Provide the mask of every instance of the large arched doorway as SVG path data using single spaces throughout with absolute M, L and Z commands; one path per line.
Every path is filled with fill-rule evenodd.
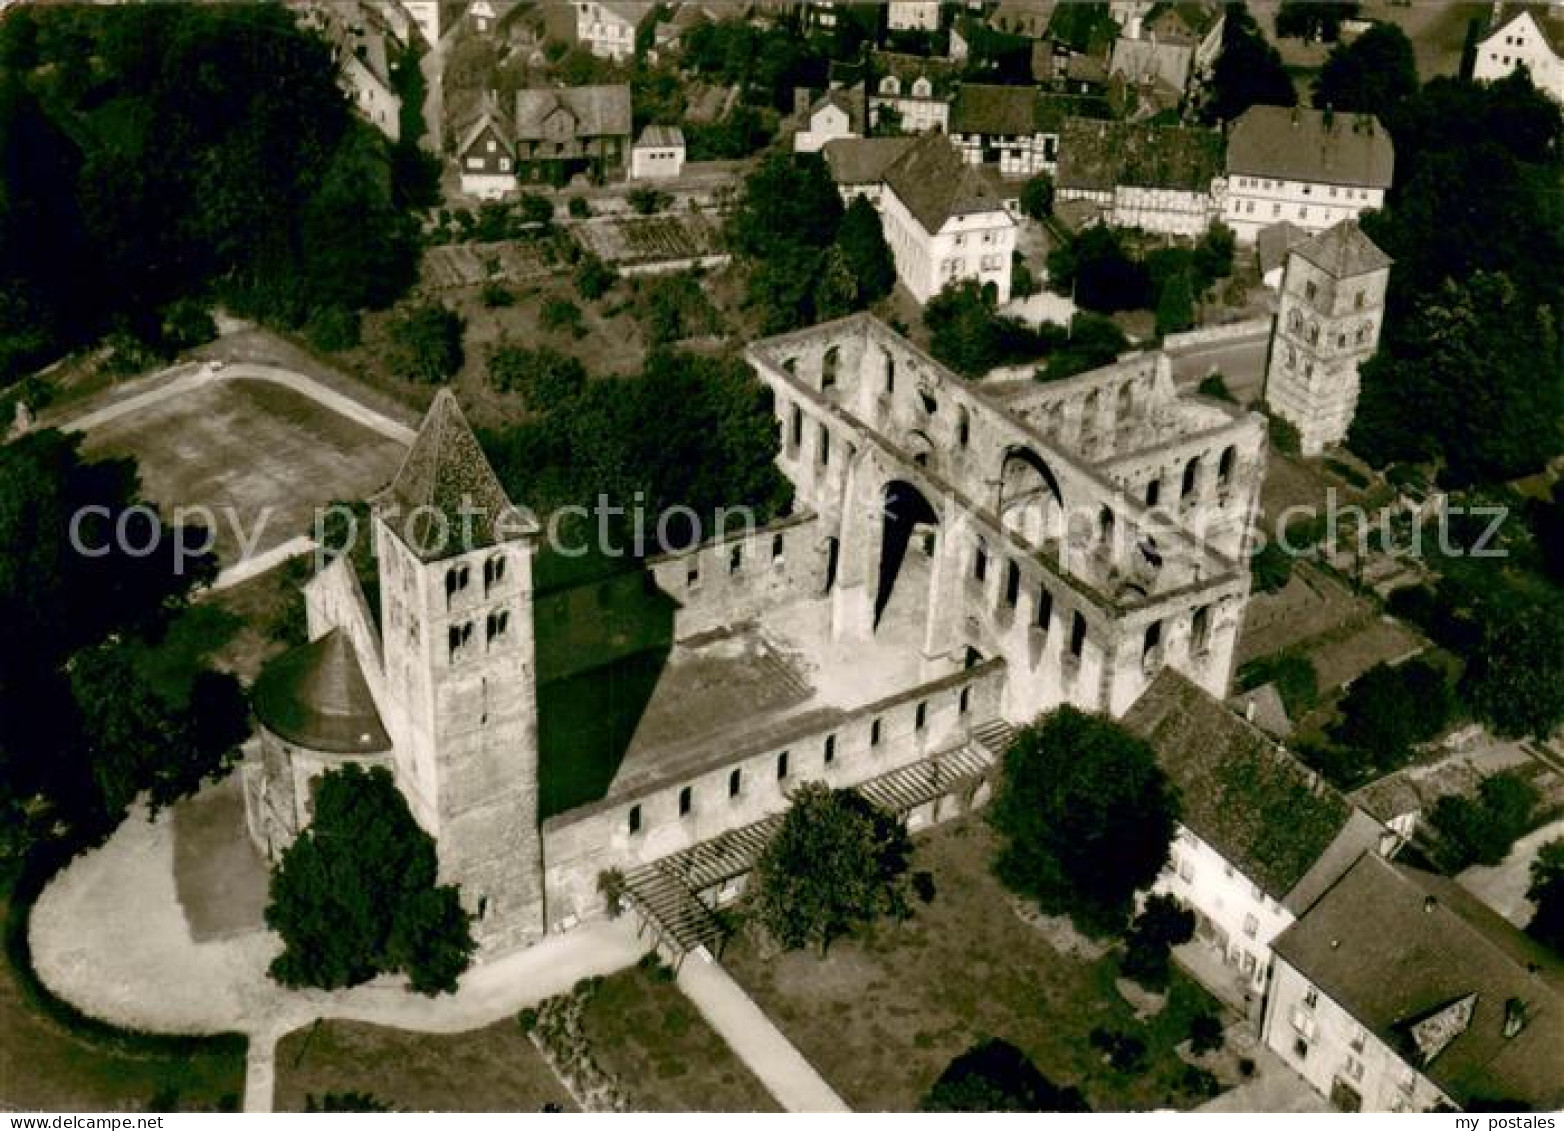
M 1064 503 L 1058 481 L 1044 459 L 1030 447 L 1015 446 L 1006 450 L 1002 464 L 997 511 L 1004 526 L 1036 546 L 1063 536 Z
M 878 581 L 875 602 L 874 623 L 877 631 L 899 588 L 903 598 L 897 601 L 898 608 L 904 607 L 922 617 L 927 610 L 927 594 L 937 547 L 938 515 L 928 499 L 916 486 L 903 480 L 892 480 L 885 485 L 882 498 L 883 520 Z M 921 592 L 910 592 L 916 586 Z

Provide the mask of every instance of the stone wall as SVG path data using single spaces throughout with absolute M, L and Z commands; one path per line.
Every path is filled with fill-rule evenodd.
M 758 739 L 748 749 L 713 749 L 705 765 L 693 768 L 686 779 L 640 792 L 625 792 L 548 819 L 543 825 L 548 928 L 562 930 L 603 913 L 602 898 L 596 887 L 598 874 L 610 867 L 628 871 L 787 809 L 790 792 L 802 781 L 822 781 L 836 788 L 853 786 L 965 742 L 970 728 L 998 717 L 1004 677 L 1002 664 L 993 661 L 850 711 L 812 712 L 799 718 L 791 730 Z

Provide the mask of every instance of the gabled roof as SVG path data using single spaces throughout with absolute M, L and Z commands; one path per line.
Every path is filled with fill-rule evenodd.
M 1124 75 L 1133 82 L 1159 79 L 1181 93 L 1187 85 L 1193 62 L 1193 47 L 1186 43 L 1120 37 L 1115 42 L 1109 66 L 1110 73 Z
M 901 85 L 901 97 L 911 97 L 911 85 L 920 78 L 928 79 L 932 88 L 931 97 L 943 97 L 949 95 L 954 84 L 957 67 L 948 60 L 893 52 L 875 51 L 870 54 L 870 68 L 876 92 L 881 79 L 887 76 L 895 77 Z
M 1381 828 L 1365 816 L 1366 825 L 1352 823 L 1353 810 L 1343 798 L 1268 737 L 1173 669 L 1165 667 L 1123 718 L 1124 725 L 1150 743 L 1159 764 L 1183 797 L 1181 822 L 1273 898 L 1297 912 L 1307 905 L 1290 898 L 1347 832 L 1345 853 L 1332 855 L 1335 870 L 1325 882 L 1333 881 L 1364 848 L 1374 846 Z M 1315 879 L 1315 895 L 1325 885 Z
M 836 184 L 841 185 L 877 184 L 883 182 L 888 168 L 916 141 L 914 137 L 897 136 L 872 138 L 840 138 L 831 140 L 824 145 L 822 152 Z
M 1214 130 L 1071 118 L 1062 126 L 1056 181 L 1059 187 L 1092 190 L 1110 190 L 1116 186 L 1167 188 L 1193 192 L 1208 191 L 1212 180 L 1222 169 L 1222 137 Z
M 622 21 L 638 27 L 656 8 L 655 0 L 595 0 L 596 6 L 604 12 L 617 18 Z
M 1204 40 L 1223 17 L 1222 5 L 1211 0 L 1175 0 L 1155 5 L 1147 14 L 1143 23 L 1144 34 L 1155 35 L 1158 39 L 1197 43 Z
M 556 110 L 563 109 L 575 120 L 574 137 L 629 136 L 632 128 L 631 94 L 628 84 L 608 85 L 518 90 L 516 98 L 514 137 L 524 140 L 537 140 L 543 137 L 543 124 Z
M 1292 253 L 1302 257 L 1338 279 L 1361 275 L 1390 267 L 1393 261 L 1362 232 L 1356 220 L 1345 219 L 1292 248 Z
M 681 127 L 667 125 L 649 124 L 644 129 L 635 144 L 635 148 L 652 148 L 683 147 L 686 143 Z
M 1229 175 L 1248 175 L 1307 182 L 1381 188 L 1389 188 L 1394 170 L 1394 146 L 1389 134 L 1374 115 L 1339 113 L 1305 108 L 1256 105 L 1244 112 L 1233 124 L 1228 137 L 1226 168 Z
M 847 116 L 850 130 L 860 135 L 864 133 L 864 101 L 862 84 L 847 88 L 839 87 L 828 90 L 811 106 L 809 114 L 811 121 L 817 113 L 828 106 L 833 106 L 840 110 Z
M 411 550 L 425 561 L 438 560 L 519 536 L 533 527 L 511 504 L 449 388 L 439 390 L 395 478 L 387 488 L 370 500 L 373 507 Z
M 994 136 L 1025 136 L 1034 132 L 1039 94 L 1033 86 L 995 85 L 963 83 L 952 102 L 949 128 L 952 133 Z
M 1273 950 L 1463 1107 L 1482 1100 L 1525 1104 L 1539 1112 L 1564 1108 L 1564 964 L 1450 880 L 1365 854 L 1294 924 L 1275 940 Z M 1443 1013 L 1451 1025 L 1433 1041 L 1422 1023 Z M 1521 1023 L 1519 1031 L 1505 1037 L 1506 1016 Z
M 1484 45 L 1494 36 L 1509 29 L 1513 32 L 1511 25 L 1527 18 L 1538 30 L 1554 55 L 1564 59 L 1564 10 L 1556 3 L 1519 3 L 1506 6 L 1498 21 L 1483 40 Z
M 933 132 L 919 136 L 889 167 L 885 177 L 887 186 L 930 235 L 936 233 L 954 216 L 988 212 L 1005 213 L 1001 199 L 977 170 L 967 164 L 952 142 L 943 134 Z
M 1256 240 L 1256 247 L 1262 274 L 1284 267 L 1287 256 L 1291 249 L 1309 238 L 1307 231 L 1283 219 L 1259 230 Z
M 466 130 L 459 141 L 456 152 L 459 159 L 490 130 L 509 156 L 514 156 L 514 149 L 509 122 L 496 109 L 488 108 Z
M 252 705 L 260 724 L 283 740 L 314 751 L 347 754 L 371 754 L 391 750 L 392 743 L 382 723 L 349 635 L 339 627 L 318 639 L 294 648 L 271 661 L 262 671 L 252 691 Z

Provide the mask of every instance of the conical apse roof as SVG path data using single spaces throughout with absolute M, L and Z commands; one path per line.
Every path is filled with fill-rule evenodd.
M 292 649 L 268 664 L 254 685 L 252 705 L 260 724 L 283 740 L 318 752 L 368 754 L 391 750 L 392 743 L 384 727 L 348 635 L 340 627 L 314 641 Z

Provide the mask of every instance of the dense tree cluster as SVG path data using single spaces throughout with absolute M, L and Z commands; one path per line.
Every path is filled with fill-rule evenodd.
M 1185 329 L 1194 323 L 1195 303 L 1216 281 L 1231 274 L 1236 243 L 1233 230 L 1217 222 L 1191 248 L 1173 247 L 1157 248 L 1138 256 L 1127 247 L 1122 233 L 1108 226 L 1092 226 L 1049 253 L 1049 286 L 1058 293 L 1071 295 L 1083 309 L 1104 313 L 1138 309 L 1155 309 L 1159 334 Z
M 719 507 L 750 507 L 759 524 L 783 513 L 791 498 L 790 487 L 774 463 L 780 442 L 769 393 L 741 360 L 656 351 L 638 376 L 586 381 L 575 394 L 538 408 L 541 414 L 523 423 L 482 433 L 480 438 L 511 499 L 544 515 L 567 505 L 594 507 L 600 494 L 615 507 L 644 506 L 653 519 L 676 506 L 690 507 L 705 525 Z M 675 544 L 688 535 L 681 523 L 669 523 L 666 532 Z
M 972 279 L 950 284 L 925 306 L 924 323 L 930 333 L 930 352 L 937 359 L 964 376 L 975 378 L 1000 365 L 1028 363 L 1046 355 L 1047 360 L 1035 373 L 1040 380 L 1058 380 L 1111 362 L 1127 347 L 1127 338 L 1112 320 L 1088 313 L 1076 313 L 1068 328 L 1045 322 L 1034 328 L 1017 317 L 999 314 L 992 295 Z
M 748 304 L 758 309 L 765 332 L 780 332 L 864 308 L 888 294 L 894 283 L 894 271 L 877 214 L 867 202 L 857 202 L 845 214 L 825 161 L 817 154 L 777 154 L 770 157 L 749 177 L 729 223 L 730 244 L 748 273 Z
M 800 785 L 778 829 L 757 859 L 746 896 L 748 913 L 780 945 L 787 948 L 817 947 L 822 955 L 833 940 L 883 916 L 904 917 L 909 913 L 907 870 L 913 848 L 904 824 L 852 790 L 831 788 L 817 781 Z
M 1227 4 L 1222 36 L 1222 50 L 1213 67 L 1211 80 L 1203 108 L 1203 116 L 1208 123 L 1216 124 L 1232 121 L 1253 105 L 1293 106 L 1297 101 L 1296 91 L 1276 49 L 1267 39 L 1242 0 Z
M 1447 481 L 1457 484 L 1507 479 L 1536 469 L 1560 450 L 1564 408 L 1564 345 L 1559 330 L 1564 298 L 1564 197 L 1558 189 L 1564 165 L 1564 112 L 1519 73 L 1486 85 L 1438 77 L 1385 114 L 1396 145 L 1396 181 L 1384 211 L 1365 216 L 1364 229 L 1395 261 L 1380 354 L 1363 369 L 1361 400 L 1348 443 L 1376 465 L 1402 460 L 1438 462 Z
M 1455 707 L 1446 672 L 1425 660 L 1413 659 L 1394 667 L 1381 663 L 1354 680 L 1340 704 L 1341 719 L 1332 736 L 1339 742 L 1365 752 L 1371 765 L 1391 769 L 1409 757 L 1412 746 L 1437 736 L 1448 723 Z
M 0 618 L 7 627 L 0 639 L 0 824 L 7 829 L 9 850 L 26 849 L 31 830 L 62 830 L 80 844 L 112 830 L 138 792 L 150 788 L 154 804 L 167 804 L 229 765 L 247 729 L 247 708 L 232 676 L 162 671 L 148 659 L 192 590 L 215 577 L 216 560 L 203 550 L 206 531 L 169 528 L 140 498 L 136 470 L 130 462 L 87 463 L 80 457 L 77 439 L 42 430 L 0 447 Z
M 350 765 L 323 774 L 314 790 L 312 822 L 285 851 L 272 877 L 266 923 L 282 937 L 285 950 L 271 963 L 271 975 L 284 985 L 334 989 L 357 985 L 385 972 L 405 972 L 414 991 L 429 994 L 453 992 L 475 949 L 468 915 L 454 886 L 438 884 L 435 842 L 416 822 L 388 770 Z
M 1529 829 L 1540 797 L 1534 785 L 1514 772 L 1506 771 L 1484 778 L 1474 799 L 1463 794 L 1445 795 L 1436 802 L 1430 814 L 1430 823 L 1439 832 L 1444 851 L 1444 864 L 1453 873 L 1474 864 L 1496 865 L 1503 861 L 1517 838 Z
M 227 5 L 26 6 L 0 22 L 0 283 L 0 382 L 107 330 L 117 328 L 158 347 L 168 307 L 193 295 L 219 299 L 243 313 L 299 326 L 311 309 L 383 306 L 412 280 L 416 238 L 385 140 L 351 115 L 329 47 L 280 6 Z
M 1282 0 L 1275 18 L 1275 28 L 1278 36 L 1311 39 L 1334 43 L 1339 39 L 1342 23 L 1357 18 L 1360 6 L 1355 0 Z
M 989 819 L 1004 841 L 995 866 L 1000 879 L 1014 891 L 1034 899 L 1045 912 L 1070 915 L 1078 927 L 1093 933 L 1119 930 L 1130 917 L 1136 892 L 1150 885 L 1165 864 L 1179 809 L 1177 797 L 1146 743 L 1110 719 L 1061 706 L 1018 733 L 1007 751 Z
M 1528 898 L 1535 904 L 1535 912 L 1527 927 L 1528 932 L 1541 942 L 1564 955 L 1564 839 L 1558 839 L 1543 845 L 1531 865 Z
M 1331 50 L 1314 85 L 1313 102 L 1316 107 L 1346 113 L 1364 113 L 1386 115 L 1416 93 L 1419 85 L 1414 52 L 1411 42 L 1400 28 L 1391 23 L 1378 23 L 1349 43 L 1340 43 Z
M 1171 972 L 1171 949 L 1193 939 L 1195 927 L 1195 915 L 1170 895 L 1160 894 L 1149 896 L 1125 935 L 1125 950 L 1120 962 L 1122 973 L 1148 990 L 1159 992 L 1166 989 Z

